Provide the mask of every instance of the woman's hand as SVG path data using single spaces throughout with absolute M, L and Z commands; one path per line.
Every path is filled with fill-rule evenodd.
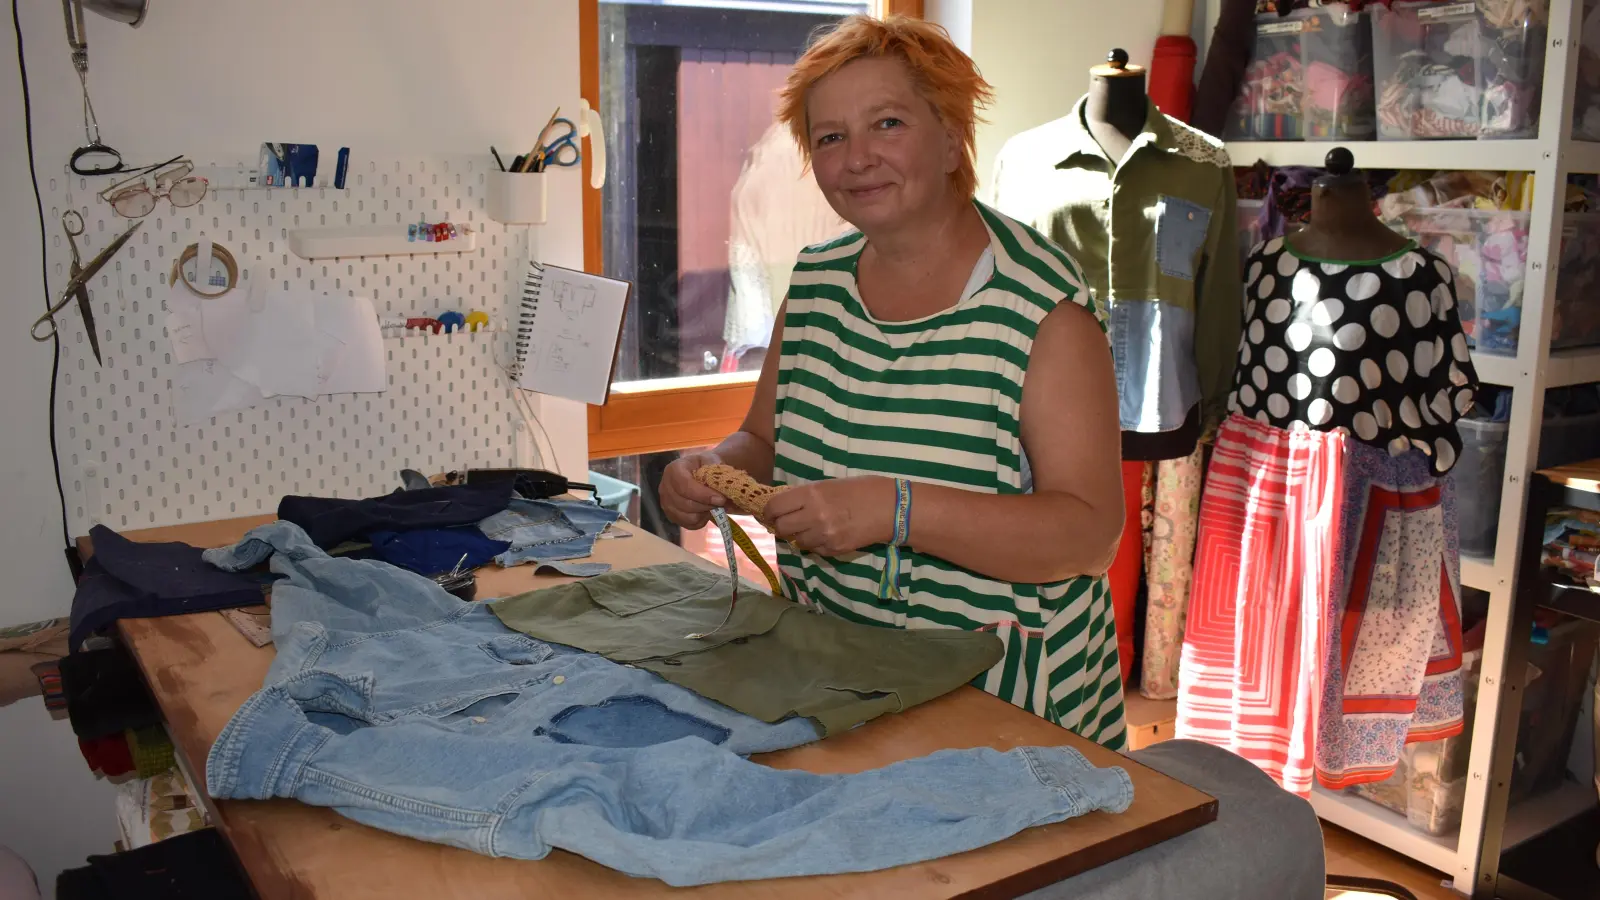
M 710 509 L 728 506 L 728 500 L 721 494 L 695 480 L 692 474 L 703 466 L 722 464 L 723 460 L 715 452 L 701 452 L 683 455 L 668 465 L 663 474 L 659 493 L 661 508 L 670 521 L 685 529 L 696 530 L 704 527 L 710 519 Z
M 857 476 L 821 481 L 788 489 L 771 497 L 765 506 L 764 523 L 798 550 L 828 556 L 839 556 L 874 544 L 885 543 L 892 539 L 896 504 L 896 491 L 893 479 L 880 476 Z

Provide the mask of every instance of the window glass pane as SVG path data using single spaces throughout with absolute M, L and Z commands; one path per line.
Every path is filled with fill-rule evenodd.
M 627 514 L 629 521 L 713 563 L 720 568 L 726 568 L 726 555 L 720 531 L 713 523 L 692 532 L 669 523 L 661 512 L 658 500 L 661 476 L 667 465 L 684 453 L 697 451 L 672 451 L 653 454 L 592 460 L 590 466 L 592 470 L 640 487 Z M 773 571 L 777 571 L 775 537 L 753 517 L 737 515 L 730 517 L 739 523 Z M 741 574 L 752 583 L 765 588 L 767 580 L 758 567 L 740 550 L 736 548 Z
M 800 248 L 840 234 L 846 227 L 824 200 L 787 131 L 775 123 L 776 94 L 813 31 L 853 12 L 867 12 L 870 4 L 808 0 L 732 0 L 697 2 L 600 2 L 599 8 L 601 108 L 610 155 L 603 204 L 604 273 L 635 284 L 619 350 L 615 380 L 622 382 L 759 369 L 777 305 L 786 291 L 790 270 Z

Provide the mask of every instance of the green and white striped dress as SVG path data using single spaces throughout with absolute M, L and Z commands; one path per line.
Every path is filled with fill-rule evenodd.
M 988 493 L 1020 493 L 1025 489 L 1019 421 L 1024 379 L 1037 326 L 1059 301 L 1075 302 L 1093 311 L 1104 330 L 1106 320 L 1069 257 L 1039 233 L 978 203 L 991 237 L 992 272 L 979 271 L 965 296 L 951 309 L 914 321 L 889 323 L 873 319 L 861 302 L 854 273 L 866 239 L 858 232 L 803 250 L 794 271 L 783 328 L 775 416 L 775 483 L 788 485 L 859 475 L 882 475 Z M 838 558 L 801 554 L 781 543 L 778 558 L 788 596 L 853 621 L 894 627 L 993 630 L 1005 644 L 1004 659 L 974 683 L 987 691 L 1104 745 L 1120 749 L 1125 743 L 1122 691 L 1110 595 L 1104 578 L 1083 576 L 1048 584 L 1016 584 L 995 580 L 921 553 L 906 551 L 901 564 L 898 599 L 879 600 L 877 589 L 887 553 L 882 544 Z

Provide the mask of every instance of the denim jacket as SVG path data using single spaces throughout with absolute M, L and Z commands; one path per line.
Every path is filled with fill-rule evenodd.
M 644 671 L 512 632 L 484 606 L 461 602 L 427 579 L 378 562 L 328 558 L 294 526 L 280 522 L 257 528 L 238 546 L 208 553 L 207 560 L 224 568 L 246 566 L 274 551 L 273 630 L 278 654 L 263 689 L 248 699 L 223 730 L 207 758 L 207 787 L 215 798 L 252 799 L 287 797 L 330 808 L 373 827 L 491 855 L 540 859 L 556 846 L 631 875 L 658 878 L 672 885 L 872 870 L 936 858 L 990 844 L 1024 829 L 1099 810 L 1122 812 L 1132 800 L 1132 782 L 1122 768 L 1097 769 L 1071 748 L 944 751 L 859 774 L 827 775 L 773 769 L 745 760 L 742 755 L 803 744 L 817 737 L 813 724 L 799 717 L 770 725 L 727 709 Z

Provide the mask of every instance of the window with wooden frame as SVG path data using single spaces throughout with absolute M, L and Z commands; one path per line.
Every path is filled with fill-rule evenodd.
M 634 283 L 609 402 L 589 409 L 589 456 L 595 460 L 711 446 L 739 427 L 751 399 L 777 305 L 782 298 L 797 250 L 845 229 L 801 167 L 798 151 L 774 118 L 775 93 L 814 30 L 851 13 L 922 15 L 922 0 L 580 0 L 581 92 L 603 119 L 609 152 L 607 185 L 599 190 L 584 188 L 585 269 Z

